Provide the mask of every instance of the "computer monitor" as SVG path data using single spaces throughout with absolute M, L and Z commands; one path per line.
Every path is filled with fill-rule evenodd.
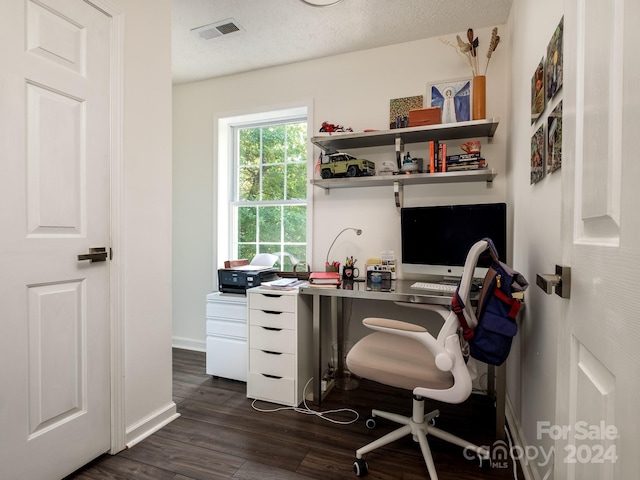
M 506 203 L 490 203 L 488 204 L 454 205 L 401 208 L 401 247 L 403 276 L 409 278 L 413 275 L 430 275 L 455 278 L 461 277 L 466 256 L 471 246 L 477 241 L 489 236 L 495 244 L 500 259 L 506 261 Z M 481 258 L 475 273 L 475 277 L 484 277 L 490 261 Z

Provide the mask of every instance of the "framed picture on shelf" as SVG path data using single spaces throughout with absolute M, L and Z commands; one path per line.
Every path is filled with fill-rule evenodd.
M 546 95 L 547 101 L 550 101 L 561 87 L 563 82 L 563 17 L 562 17 L 548 45 L 545 70 L 546 82 Z
M 530 184 L 534 184 L 540 181 L 545 175 L 545 157 L 544 153 L 545 147 L 544 124 L 543 122 L 531 138 L 531 165 Z
M 464 78 L 432 83 L 428 85 L 427 97 L 429 100 L 429 107 L 440 107 L 442 114 L 442 124 L 467 121 L 471 120 L 471 96 L 472 90 L 471 88 L 472 78 Z
M 390 100 L 390 119 L 389 117 L 390 128 L 402 128 L 408 126 L 408 114 L 409 110 L 422 109 L 424 105 L 424 97 L 420 95 L 416 96 L 399 98 Z
M 546 153 L 547 159 L 546 163 L 547 167 L 547 173 L 553 172 L 561 167 L 562 159 L 562 102 L 561 100 L 548 117 L 547 120 L 547 140 Z
M 544 110 L 545 104 L 545 87 L 544 79 L 545 81 L 544 70 L 544 58 L 540 60 L 531 81 L 531 125 L 533 125 L 538 119 Z

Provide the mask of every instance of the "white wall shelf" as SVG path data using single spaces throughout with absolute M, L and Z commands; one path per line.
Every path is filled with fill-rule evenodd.
M 491 183 L 497 174 L 495 170 L 490 168 L 474 170 L 434 173 L 425 173 L 356 177 L 346 177 L 326 179 L 312 179 L 311 184 L 328 190 L 332 188 L 342 188 L 369 187 L 393 185 L 397 184 L 402 185 L 434 184 L 447 183 L 472 182 L 479 182 L 484 181 Z
M 404 145 L 412 143 L 485 137 L 491 142 L 499 123 L 498 117 L 490 119 L 417 127 L 413 127 L 360 133 L 344 132 L 317 135 L 311 138 L 311 142 L 326 152 L 342 151 L 353 148 L 393 146 L 399 159 L 399 153 Z M 488 187 L 492 187 L 492 182 L 497 174 L 495 170 L 488 168 L 477 170 L 401 175 L 389 175 L 358 177 L 348 177 L 310 180 L 311 184 L 325 189 L 327 193 L 333 188 L 371 187 L 393 185 L 396 208 L 402 208 L 402 186 L 407 185 L 476 182 L 486 182 Z
M 427 126 L 402 128 L 359 133 L 343 132 L 320 134 L 311 138 L 311 142 L 326 152 L 340 151 L 345 149 L 369 147 L 390 146 L 396 145 L 396 139 L 400 139 L 403 144 L 426 142 L 433 140 L 443 141 L 468 138 L 487 137 L 490 143 L 499 123 L 499 118 L 493 118 L 450 124 L 443 124 Z

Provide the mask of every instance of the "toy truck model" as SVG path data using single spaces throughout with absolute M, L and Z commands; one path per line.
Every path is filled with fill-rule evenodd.
M 375 175 L 375 163 L 369 160 L 357 158 L 345 153 L 332 153 L 334 154 L 323 155 L 320 174 L 323 179 L 346 176 L 347 177 L 366 176 Z

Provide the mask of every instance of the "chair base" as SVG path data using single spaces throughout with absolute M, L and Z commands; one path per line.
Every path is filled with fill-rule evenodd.
M 407 417 L 393 413 L 372 409 L 372 416 L 388 419 L 403 426 L 368 444 L 356 450 L 356 462 L 363 459 L 364 455 L 376 449 L 389 444 L 411 433 L 414 441 L 419 443 L 428 471 L 431 480 L 438 479 L 433 459 L 427 438 L 427 434 L 431 435 L 475 453 L 482 458 L 487 459 L 491 456 L 487 449 L 479 447 L 429 424 L 439 416 L 439 411 L 435 410 L 426 414 L 424 412 L 424 398 L 414 395 L 412 417 Z M 363 476 L 367 473 L 365 468 L 363 474 L 357 476 Z

